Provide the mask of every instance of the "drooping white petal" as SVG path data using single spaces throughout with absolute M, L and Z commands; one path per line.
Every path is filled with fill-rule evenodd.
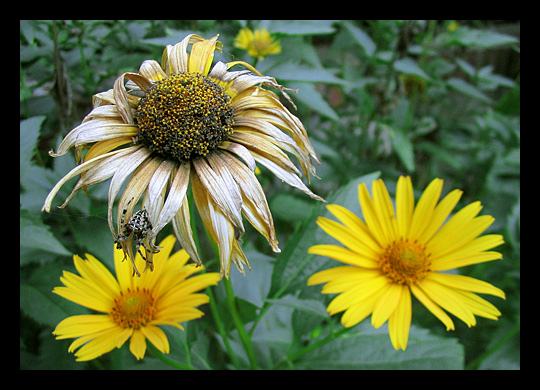
M 183 203 L 189 182 L 190 172 L 190 164 L 176 164 L 177 169 L 169 189 L 167 197 L 156 222 L 153 223 L 152 236 L 156 236 L 160 230 L 168 224 L 175 216 L 179 211 Z
M 98 164 L 103 160 L 108 158 L 113 155 L 124 152 L 125 154 L 125 149 L 120 149 L 104 154 L 86 162 L 75 167 L 57 183 L 48 195 L 45 201 L 43 206 L 42 211 L 50 212 L 51 203 L 57 193 L 64 184 L 71 179 L 80 174 L 87 171 Z
M 250 169 L 241 162 L 227 153 L 223 152 L 216 155 L 220 158 L 228 165 L 230 170 L 242 193 L 242 211 L 251 224 L 267 239 L 275 253 L 280 251 L 276 237 L 273 220 L 264 192 L 255 175 Z
M 229 276 L 233 247 L 235 239 L 234 228 L 232 224 L 229 220 L 214 203 L 205 187 L 201 182 L 197 173 L 192 171 L 191 180 L 194 200 L 202 220 L 213 241 L 218 245 L 220 261 L 222 275 Z
M 164 160 L 154 172 L 148 184 L 143 207 L 147 210 L 150 222 L 154 226 L 157 222 L 164 202 L 166 187 L 175 164 L 172 160 Z
M 57 152 L 48 152 L 53 157 L 58 157 L 67 153 L 72 147 L 76 147 L 90 143 L 111 139 L 129 136 L 136 136 L 138 129 L 136 126 L 123 123 L 113 119 L 104 118 L 85 122 L 75 128 L 68 133 L 59 146 Z
M 239 188 L 226 167 L 211 153 L 203 158 L 197 158 L 193 160 L 193 164 L 198 177 L 212 199 L 222 212 L 232 223 L 238 231 L 240 237 L 244 234 L 244 230 L 241 213 L 241 208 L 242 200 Z
M 189 205 L 187 196 L 184 196 L 181 207 L 173 219 L 173 227 L 177 238 L 181 246 L 198 265 L 202 264 L 194 239 L 193 232 L 191 228 L 191 221 Z
M 249 150 L 242 145 L 234 142 L 225 141 L 218 147 L 221 149 L 227 150 L 231 152 L 239 157 L 244 161 L 251 171 L 255 171 L 256 167 L 256 162 L 253 157 Z
M 146 148 L 139 146 L 139 149 L 129 154 L 124 163 L 115 173 L 111 180 L 108 195 L 108 224 L 113 235 L 116 240 L 116 232 L 113 225 L 112 216 L 112 211 L 115 200 L 124 182 L 131 173 L 150 156 L 151 152 Z

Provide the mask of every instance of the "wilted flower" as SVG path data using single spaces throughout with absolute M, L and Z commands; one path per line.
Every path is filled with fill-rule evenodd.
M 202 263 L 193 238 L 187 192 L 190 182 L 193 198 L 206 229 L 219 247 L 222 274 L 228 277 L 231 261 L 243 272 L 248 263 L 238 241 L 244 234 L 243 215 L 268 241 L 274 251 L 279 251 L 272 218 L 264 192 L 255 175 L 256 163 L 263 165 L 283 181 L 303 191 L 315 199 L 323 200 L 307 188 L 301 179 L 302 173 L 290 160 L 286 151 L 297 158 L 306 177 L 316 174 L 311 158 L 318 161 L 303 124 L 280 102 L 276 93 L 262 87 L 276 88 L 290 101 L 285 89 L 274 78 L 262 75 L 250 65 L 240 61 L 212 64 L 215 50 L 222 50 L 217 36 L 207 40 L 192 33 L 179 43 L 164 50 L 161 65 L 153 60 L 144 61 L 138 73 L 124 73 L 115 81 L 113 89 L 94 95 L 93 108 L 81 124 L 66 136 L 53 156 L 62 156 L 73 146 L 80 164 L 58 182 L 46 199 L 43 209 L 49 211 L 54 197 L 64 183 L 75 176 L 82 175 L 73 191 L 61 207 L 65 206 L 79 190 L 111 178 L 108 199 L 108 222 L 118 245 L 131 260 L 144 249 L 147 266 L 151 268 L 153 255 L 160 249 L 153 244 L 159 231 L 171 221 L 180 244 L 197 264 Z M 115 228 L 113 222 L 113 204 L 124 183 L 129 179 L 119 200 Z M 228 71 L 237 64 L 246 66 L 248 70 Z M 134 210 L 142 196 L 142 204 L 139 210 Z

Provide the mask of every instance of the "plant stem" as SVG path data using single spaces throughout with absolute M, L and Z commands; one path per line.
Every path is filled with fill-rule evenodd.
M 245 329 L 241 318 L 236 305 L 236 298 L 233 289 L 232 284 L 229 279 L 224 278 L 223 283 L 225 288 L 228 306 L 236 328 L 238 332 L 240 338 L 245 349 L 250 363 L 251 369 L 258 369 L 258 367 L 252 343 L 250 338 Z
M 148 348 L 152 354 L 152 355 L 166 364 L 175 368 L 183 370 L 195 370 L 196 368 L 190 365 L 181 363 L 168 358 L 161 353 L 153 344 L 149 342 L 147 345 Z
M 480 366 L 482 362 L 502 347 L 520 332 L 520 324 L 518 321 L 514 326 L 507 334 L 494 345 L 480 356 L 475 359 L 471 362 L 464 368 L 467 370 L 476 370 Z
M 225 346 L 225 348 L 232 362 L 236 369 L 242 369 L 239 362 L 231 347 L 225 328 L 218 310 L 214 294 L 210 286 L 205 290 L 210 299 L 209 303 L 210 307 L 216 326 Z

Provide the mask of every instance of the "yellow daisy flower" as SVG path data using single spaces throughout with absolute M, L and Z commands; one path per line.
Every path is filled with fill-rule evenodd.
M 256 163 L 261 164 L 283 181 L 318 200 L 323 200 L 307 188 L 301 179 L 302 173 L 309 177 L 316 174 L 312 159 L 318 161 L 304 126 L 280 101 L 275 93 L 262 87 L 277 88 L 290 100 L 283 87 L 274 78 L 262 75 L 250 65 L 240 61 L 212 64 L 215 50 L 222 50 L 217 36 L 208 39 L 192 34 L 174 46 L 168 45 L 163 52 L 161 65 L 153 60 L 143 61 L 138 73 L 126 72 L 115 81 L 113 89 L 93 95 L 93 109 L 78 126 L 65 137 L 54 156 L 65 155 L 73 146 L 80 164 L 59 181 L 47 197 L 43 209 L 48 212 L 57 192 L 71 177 L 82 176 L 62 206 L 66 205 L 79 190 L 112 177 L 108 197 L 108 223 L 117 244 L 133 262 L 135 253 L 145 251 L 146 267 L 152 269 L 152 257 L 160 249 L 153 244 L 159 231 L 172 220 L 178 241 L 194 261 L 201 263 L 193 238 L 187 192 L 190 182 L 194 201 L 204 224 L 219 248 L 222 274 L 228 277 L 232 261 L 243 272 L 248 262 L 238 242 L 245 232 L 242 215 L 266 238 L 274 251 L 279 252 L 273 221 L 264 192 L 255 175 Z M 115 199 L 128 178 L 124 191 L 119 199 L 115 230 L 112 214 Z M 302 172 L 291 162 L 289 154 L 299 159 Z M 244 65 L 247 70 L 229 71 L 233 65 Z M 134 210 L 144 193 L 140 210 Z M 134 265 L 134 272 L 140 276 L 138 269 Z
M 395 349 L 406 349 L 411 321 L 411 293 L 450 330 L 454 329 L 453 321 L 445 311 L 455 315 L 470 327 L 476 324 L 475 315 L 496 320 L 501 313 L 491 304 L 474 293 L 489 294 L 505 298 L 504 292 L 488 283 L 463 275 L 444 273 L 445 271 L 473 264 L 503 258 L 500 253 L 488 250 L 504 243 L 502 236 L 493 234 L 479 236 L 495 220 L 490 216 L 477 216 L 481 209 L 480 201 L 470 204 L 445 221 L 463 194 L 461 190 L 454 190 L 438 203 L 444 181 L 437 179 L 431 181 L 415 207 L 413 188 L 409 177 L 400 177 L 397 186 L 395 211 L 383 180 L 373 181 L 371 197 L 364 183 L 359 186 L 359 200 L 364 217 L 364 221 L 340 205 L 328 205 L 328 209 L 341 223 L 322 217 L 316 223 L 327 233 L 345 246 L 327 245 L 317 245 L 310 248 L 307 252 L 332 258 L 348 265 L 318 272 L 309 278 L 308 285 L 325 283 L 322 293 L 339 293 L 326 308 L 331 315 L 345 310 L 340 322 L 346 327 L 352 327 L 370 315 L 372 324 L 376 329 L 388 320 L 390 339 Z
M 251 57 L 261 60 L 268 55 L 279 54 L 281 51 L 280 41 L 274 41 L 271 35 L 266 28 L 259 30 L 252 31 L 250 28 L 245 28 L 240 30 L 234 42 L 234 46 L 246 50 Z
M 59 323 L 54 331 L 57 339 L 76 338 L 69 348 L 69 352 L 75 352 L 78 361 L 91 360 L 122 346 L 131 337 L 130 350 L 137 359 L 141 359 L 145 356 L 147 338 L 160 352 L 169 353 L 169 345 L 167 336 L 157 325 L 171 325 L 183 330 L 179 323 L 201 317 L 204 313 L 195 307 L 209 302 L 208 296 L 197 292 L 211 285 L 216 285 L 220 278 L 219 273 L 207 273 L 195 276 L 190 276 L 205 269 L 194 264 L 185 265 L 190 257 L 183 249 L 170 255 L 176 240 L 172 234 L 160 243 L 161 251 L 153 257 L 157 266 L 155 272 L 146 272 L 139 278 L 133 278 L 131 265 L 124 261 L 123 250 L 115 249 L 114 260 L 117 278 L 112 275 L 104 265 L 88 253 L 85 260 L 74 254 L 74 264 L 81 276 L 65 271 L 60 279 L 66 287 L 56 287 L 53 292 L 80 305 L 105 314 L 78 315 L 67 318 Z M 135 262 L 142 266 L 144 260 L 138 255 Z

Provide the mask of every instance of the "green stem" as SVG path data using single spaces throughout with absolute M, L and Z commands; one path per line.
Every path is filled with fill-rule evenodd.
M 231 347 L 223 322 L 219 313 L 214 295 L 212 290 L 209 286 L 206 291 L 210 299 L 209 303 L 212 314 L 217 328 L 220 335 L 222 339 L 228 354 L 232 362 L 236 369 L 242 369 L 239 362 Z
M 413 120 L 414 115 L 416 111 L 417 102 L 418 98 L 418 84 L 414 82 L 413 88 L 411 93 L 410 102 L 404 126 L 405 134 L 407 134 L 412 126 Z M 419 67 L 423 68 L 433 39 L 436 25 L 436 20 L 430 20 L 428 26 L 428 31 L 424 43 L 419 61 Z
M 168 358 L 161 353 L 153 344 L 149 342 L 147 345 L 148 348 L 152 354 L 152 355 L 166 364 L 175 368 L 183 370 L 196 370 L 196 368 L 190 365 L 181 363 Z
M 482 362 L 502 347 L 520 332 L 520 324 L 518 321 L 514 326 L 507 334 L 488 350 L 468 364 L 466 367 L 467 370 L 475 370 L 479 367 Z
M 248 357 L 250 363 L 251 369 L 258 369 L 255 353 L 251 340 L 245 329 L 236 304 L 236 298 L 233 289 L 232 284 L 229 279 L 224 279 L 223 282 L 225 288 L 228 306 L 236 328 L 238 332 L 240 338 Z

